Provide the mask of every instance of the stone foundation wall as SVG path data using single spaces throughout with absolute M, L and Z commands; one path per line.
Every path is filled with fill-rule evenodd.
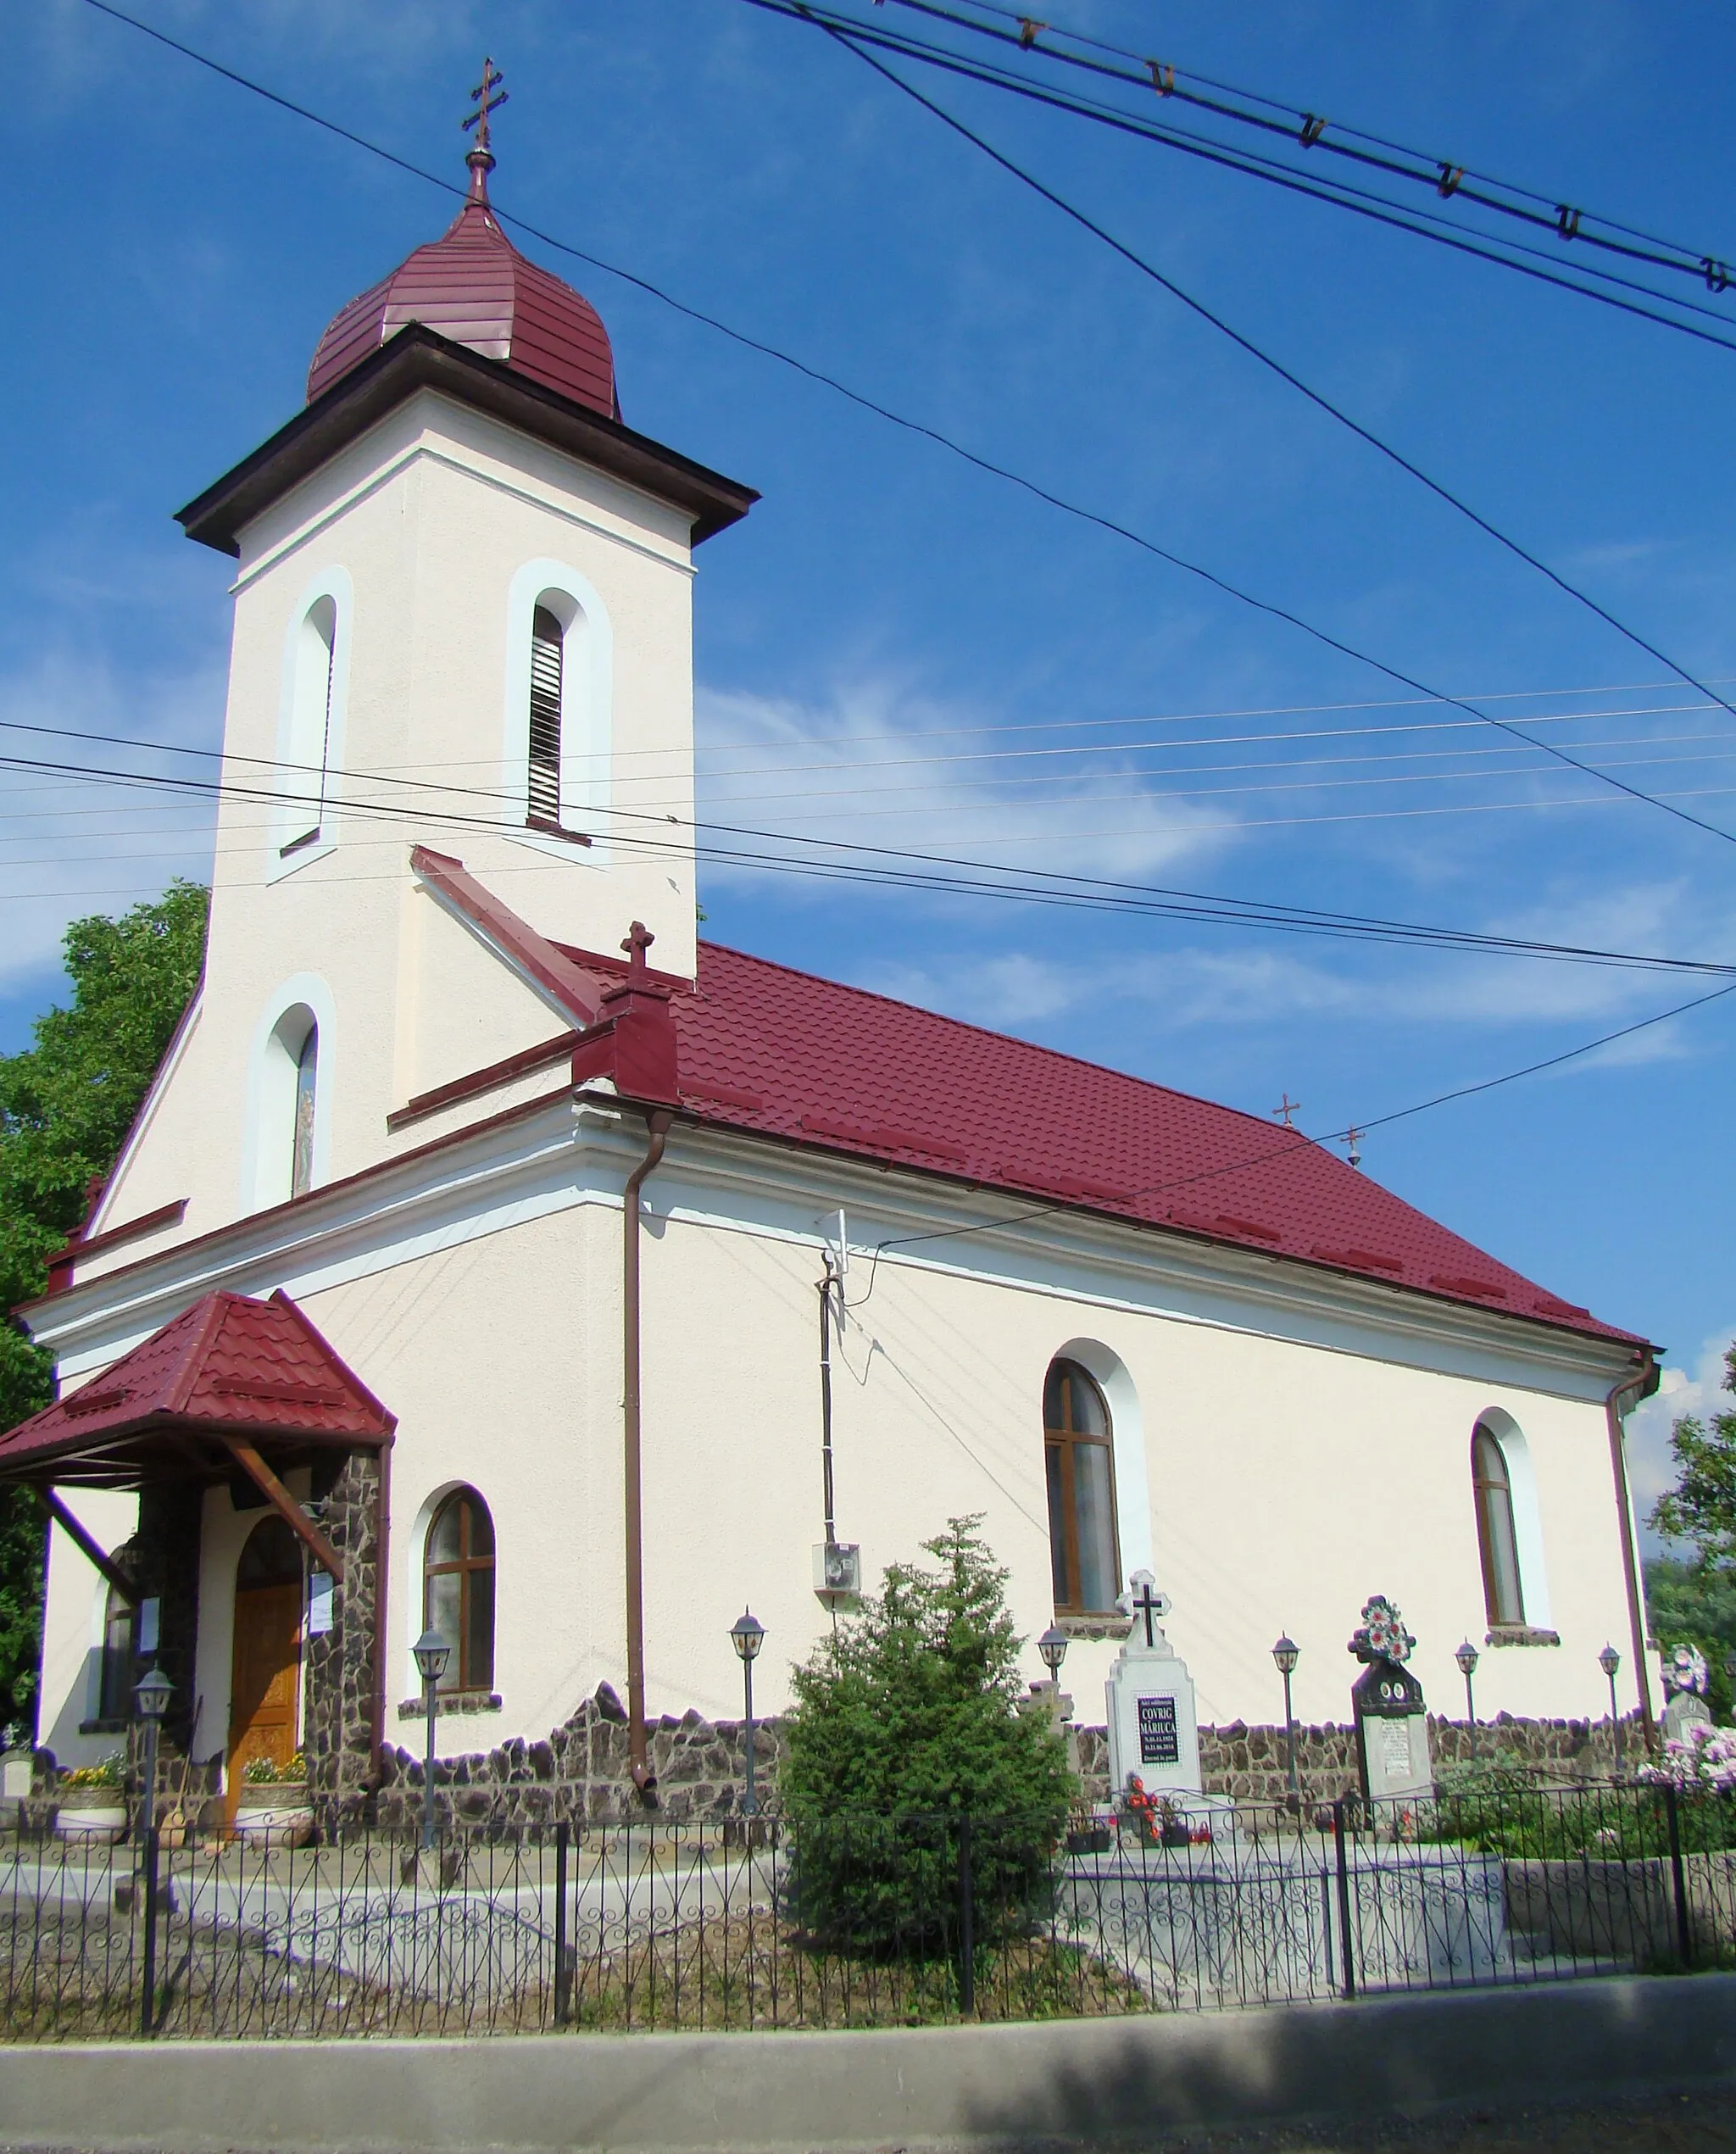
M 377 1531 L 380 1461 L 377 1452 L 359 1450 L 349 1454 L 333 1474 L 316 1478 L 315 1492 L 325 1500 L 324 1531 L 344 1561 L 344 1578 L 333 1590 L 332 1628 L 309 1641 L 306 1656 L 303 1744 L 311 1793 L 325 1819 L 356 1812 L 371 1778 L 376 1695 L 374 1617 L 378 1568 Z
M 636 1822 L 652 1815 L 675 1821 L 726 1818 L 740 1813 L 745 1793 L 746 1756 L 743 1723 L 710 1723 L 692 1710 L 679 1719 L 666 1716 L 648 1728 L 648 1755 L 658 1781 L 655 1811 L 648 1811 L 631 1782 L 626 1715 L 615 1694 L 606 1684 L 544 1741 L 515 1738 L 488 1751 L 437 1760 L 434 1782 L 437 1815 L 442 1823 L 508 1830 L 542 1826 L 562 1818 L 576 1823 Z M 376 1812 L 381 1826 L 407 1827 L 421 1816 L 424 1767 L 417 1754 L 398 1746 L 387 1749 Z M 776 1723 L 755 1723 L 755 1789 L 762 1803 L 772 1795 L 783 1745 Z
M 438 1761 L 435 1778 L 437 1813 L 443 1822 L 514 1829 L 566 1818 L 574 1823 L 630 1822 L 651 1815 L 631 1784 L 625 1712 L 606 1684 L 544 1741 L 513 1739 L 491 1750 Z M 655 1814 L 673 1820 L 727 1818 L 740 1814 L 746 1788 L 742 1723 L 710 1723 L 692 1710 L 680 1719 L 666 1716 L 649 1730 L 649 1753 L 659 1782 Z M 1616 1766 L 1609 1723 L 1572 1720 L 1520 1721 L 1505 1716 L 1477 1728 L 1477 1755 L 1516 1762 L 1548 1784 L 1609 1778 Z M 1288 1786 L 1283 1728 L 1236 1723 L 1199 1730 L 1203 1778 L 1207 1792 L 1256 1803 L 1283 1803 Z M 1305 1801 L 1320 1804 L 1357 1790 L 1355 1731 L 1351 1725 L 1297 1726 L 1298 1778 Z M 376 1811 L 381 1825 L 409 1825 L 421 1813 L 423 1769 L 415 1750 L 389 1748 Z M 1099 1806 L 1110 1801 L 1106 1729 L 1074 1728 L 1086 1800 Z M 755 1723 L 755 1773 L 760 1802 L 771 1801 L 784 1744 L 777 1722 Z M 1430 1739 L 1437 1767 L 1470 1757 L 1466 1724 L 1429 1717 Z M 1630 1771 L 1643 1749 L 1637 1719 L 1623 1725 L 1624 1757 Z

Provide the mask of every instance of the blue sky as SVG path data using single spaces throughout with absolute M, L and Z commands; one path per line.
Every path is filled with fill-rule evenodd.
M 821 36 L 726 0 L 570 0 L 545 6 L 137 0 L 150 21 L 457 180 L 465 97 L 487 49 L 508 75 L 496 202 L 1451 692 L 1473 694 L 1736 829 L 1736 724 L 1463 522 Z M 765 827 L 1683 956 L 1731 955 L 1736 851 L 1426 706 L 1397 707 L 1389 682 L 704 329 L 632 287 L 527 243 L 604 312 L 628 422 L 761 488 L 761 506 L 700 555 L 696 648 L 711 805 Z M 14 23 L 14 211 L 0 237 L 12 327 L 0 353 L 9 512 L 0 536 L 0 715 L 210 746 L 220 727 L 228 615 L 222 561 L 182 540 L 170 513 L 294 412 L 325 320 L 450 216 L 437 192 L 212 77 L 75 0 L 53 0 Z M 1168 153 L 955 85 L 938 94 L 993 139 L 1689 668 L 1736 697 L 1736 357 Z M 1691 994 L 1661 977 L 1358 945 L 710 872 L 710 933 L 1266 1113 L 1286 1090 L 1321 1135 L 1558 1052 Z M 1442 5 L 1148 6 L 1143 0 L 1068 0 L 1066 22 L 1736 259 L 1736 156 L 1727 116 L 1736 28 L 1727 10 L 1538 0 L 1476 16 Z M 1583 1062 L 1376 1132 L 1364 1170 L 1569 1298 L 1665 1343 L 1683 1383 L 1736 1322 L 1728 1250 L 1733 999 Z M 201 815 L 0 772 L 0 1049 L 57 994 L 61 927 L 201 866 Z

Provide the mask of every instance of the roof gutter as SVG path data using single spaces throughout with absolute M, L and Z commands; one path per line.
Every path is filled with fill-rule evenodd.
M 627 1179 L 624 1188 L 622 1264 L 626 1641 L 630 1764 L 633 1784 L 648 1804 L 654 1798 L 657 1780 L 648 1758 L 643 1632 L 640 1278 L 640 1196 L 643 1185 L 663 1156 L 673 1117 L 665 1109 L 647 1112 L 648 1147 L 644 1157 Z
M 1624 1376 L 1608 1393 L 1605 1403 L 1619 1526 L 1634 1672 L 1644 1739 L 1648 1752 L 1656 1749 L 1656 1729 L 1650 1696 L 1644 1600 L 1633 1528 L 1631 1495 L 1625 1455 L 1625 1417 L 1637 1404 L 1657 1392 L 1661 1377 L 1650 1346 L 1644 1348 L 1639 1372 Z

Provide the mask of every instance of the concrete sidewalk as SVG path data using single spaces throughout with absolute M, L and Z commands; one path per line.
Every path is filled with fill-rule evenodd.
M 1185 2129 L 1555 2101 L 1736 2082 L 1736 1976 L 1639 1978 L 1216 2014 L 908 2030 L 715 2035 L 568 2035 L 448 2040 L 22 2045 L 0 2051 L 0 2144 L 206 2154 L 236 2149 L 367 2154 L 369 2150 L 614 2150 L 615 2154 L 812 2154 L 812 2150 L 954 2148 L 992 2151 L 1133 2146 Z

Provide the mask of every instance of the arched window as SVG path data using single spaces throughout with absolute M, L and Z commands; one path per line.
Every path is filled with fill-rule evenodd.
M 1491 1627 L 1522 1625 L 1525 1620 L 1515 1523 L 1511 1482 L 1507 1461 L 1500 1440 L 1487 1423 L 1480 1421 L 1474 1428 L 1472 1450 L 1472 1477 L 1488 1620 Z
M 532 616 L 529 716 L 529 774 L 526 821 L 531 827 L 554 829 L 560 828 L 561 791 L 560 784 L 565 630 L 559 619 L 547 605 L 538 604 Z
M 1104 1396 L 1093 1379 L 1077 1363 L 1059 1359 L 1050 1365 L 1044 1384 L 1043 1413 L 1054 1592 L 1057 1613 L 1106 1613 L 1112 1610 L 1120 1588 L 1110 1422 Z
M 425 1556 L 424 1621 L 446 1638 L 453 1650 L 438 1687 L 441 1690 L 491 1691 L 493 1686 L 495 1589 L 495 1544 L 492 1520 L 487 1506 L 473 1489 L 462 1487 L 441 1503 L 428 1528 Z
M 290 1194 L 292 1198 L 306 1194 L 313 1182 L 318 1050 L 318 1023 L 310 1021 L 297 1056 L 292 1127 L 290 1150 Z
M 287 856 L 320 839 L 324 819 L 330 751 L 337 626 L 336 601 L 327 594 L 314 600 L 300 623 L 295 648 L 287 760 L 284 790 L 289 799 L 281 856 Z
M 111 1585 L 108 1589 L 104 1615 L 98 1694 L 94 1717 L 104 1722 L 124 1722 L 130 1717 L 132 1706 L 131 1693 L 136 1656 L 136 1612 L 134 1604 Z

